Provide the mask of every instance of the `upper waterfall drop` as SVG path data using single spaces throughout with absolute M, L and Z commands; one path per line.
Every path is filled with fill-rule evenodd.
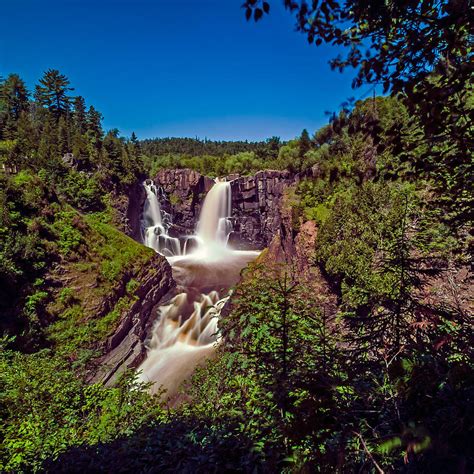
M 215 184 L 208 193 L 204 201 L 197 227 L 197 236 L 202 246 L 207 247 L 218 245 L 222 247 L 227 246 L 228 239 L 232 229 L 232 225 L 230 220 L 231 214 L 231 186 L 229 182 L 216 179 Z
M 170 226 L 170 216 L 165 213 L 166 219 L 163 215 L 158 197 L 158 189 L 152 180 L 147 179 L 143 184 L 146 192 L 146 199 L 143 214 L 143 219 L 142 223 L 143 229 L 143 244 L 153 249 L 159 253 L 168 257 L 173 256 L 181 255 L 181 244 L 179 239 L 172 237 L 168 235 L 168 230 Z
M 146 201 L 145 205 L 144 214 L 151 222 L 149 227 L 162 226 L 161 209 L 157 194 L 158 194 L 157 189 L 155 185 L 152 180 L 148 180 L 143 183 L 146 193 Z

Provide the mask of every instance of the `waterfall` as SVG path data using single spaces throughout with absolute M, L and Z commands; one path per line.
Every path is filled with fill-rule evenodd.
M 144 214 L 147 218 L 152 226 L 157 226 L 162 224 L 161 217 L 161 209 L 157 194 L 159 194 L 156 187 L 152 180 L 148 180 L 143 183 L 146 193 L 146 198 Z
M 172 256 L 181 255 L 181 245 L 179 239 L 169 236 L 168 231 L 171 224 L 170 216 L 163 214 L 158 197 L 158 189 L 152 180 L 147 180 L 143 183 L 146 193 L 146 199 L 144 208 L 142 225 L 144 234 L 143 239 L 143 243 L 148 247 L 152 248 L 159 253 L 166 256 Z
M 196 365 L 211 355 L 214 350 L 215 344 L 219 342 L 218 327 L 217 323 L 219 314 L 228 298 L 219 299 L 218 292 L 214 291 L 200 297 L 197 301 L 192 302 L 191 316 L 184 320 L 183 315 L 189 312 L 190 303 L 188 294 L 182 293 L 174 297 L 169 304 L 160 308 L 160 317 L 153 330 L 153 334 L 149 344 L 148 356 L 140 368 L 146 376 L 142 379 L 159 381 L 160 385 L 155 383 L 151 390 L 153 394 L 162 386 L 166 387 L 170 395 L 176 392 L 181 382 L 191 375 Z
M 230 288 L 238 282 L 241 269 L 256 257 L 259 252 L 231 250 L 227 245 L 229 236 L 232 230 L 231 215 L 231 184 L 217 179 L 203 202 L 195 236 L 185 236 L 182 253 L 179 240 L 169 237 L 167 233 L 171 221 L 165 222 L 158 201 L 158 190 L 151 181 L 146 181 L 147 198 L 144 211 L 145 232 L 144 243 L 163 254 L 171 265 L 174 279 L 181 292 L 172 298 L 169 302 L 158 309 L 158 319 L 154 326 L 147 347 L 147 357 L 139 368 L 141 381 L 154 382 L 150 390 L 155 393 L 162 387 L 170 398 L 175 396 L 181 383 L 190 377 L 197 366 L 213 355 L 216 346 L 220 341 L 218 330 L 218 320 L 221 310 L 228 298 Z M 153 213 L 156 208 L 159 212 L 159 218 L 153 217 Z M 176 248 L 168 251 L 171 241 Z M 226 295 L 221 299 L 220 294 Z
M 232 230 L 232 225 L 230 220 L 231 214 L 231 187 L 229 182 L 216 180 L 216 182 L 207 195 L 204 201 L 197 227 L 197 235 L 202 245 L 207 247 L 214 245 L 226 246 L 230 234 Z

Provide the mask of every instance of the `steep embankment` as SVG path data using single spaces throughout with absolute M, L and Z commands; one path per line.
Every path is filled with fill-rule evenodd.
M 69 214 L 71 230 L 76 236 L 75 244 L 47 273 L 45 280 L 51 290 L 45 310 L 45 318 L 49 323 L 45 328 L 46 337 L 57 351 L 79 366 L 85 366 L 94 373 L 98 363 L 102 366 L 99 379 L 109 380 L 119 365 L 123 367 L 139 363 L 141 354 L 140 342 L 144 339 L 146 326 L 153 308 L 173 286 L 170 267 L 164 258 L 133 240 L 109 224 L 101 221 L 94 215 L 83 216 L 71 210 Z

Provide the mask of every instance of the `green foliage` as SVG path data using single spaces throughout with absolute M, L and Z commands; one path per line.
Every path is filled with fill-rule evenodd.
M 97 177 L 93 175 L 91 176 L 83 172 L 78 172 L 72 169 L 65 177 L 58 187 L 60 192 L 64 194 L 69 204 L 81 210 L 87 211 L 96 210 L 100 210 L 103 206 L 102 202 L 103 190 L 97 180 Z
M 60 116 L 64 115 L 69 110 L 70 102 L 70 97 L 66 94 L 74 89 L 68 87 L 70 83 L 66 76 L 62 74 L 57 70 L 53 69 L 49 69 L 44 74 L 43 78 L 39 80 L 40 84 L 36 86 L 35 95 L 38 104 L 50 110 L 55 117 L 59 120 Z
M 83 241 L 83 237 L 80 230 L 83 225 L 80 217 L 75 211 L 69 210 L 61 211 L 56 215 L 55 221 L 52 227 L 57 234 L 58 238 L 58 245 L 61 256 L 66 256 L 73 251 L 78 249 L 80 245 Z
M 243 175 L 248 175 L 263 169 L 284 169 L 286 165 L 279 160 L 278 155 L 281 145 L 279 137 L 273 137 L 263 142 L 250 143 L 246 142 L 224 142 L 202 141 L 190 139 L 165 139 L 145 140 L 141 142 L 141 150 L 145 155 L 144 160 L 150 175 L 155 175 L 160 169 L 177 168 L 189 168 L 210 176 L 221 176 L 236 173 Z
M 97 349 L 97 344 L 104 340 L 115 330 L 120 317 L 123 311 L 128 309 L 137 299 L 126 296 L 119 299 L 114 308 L 106 314 L 99 318 L 85 317 L 83 308 L 77 303 L 63 311 L 58 320 L 50 325 L 47 330 L 48 339 L 54 343 L 58 354 L 64 355 L 76 361 L 76 365 L 80 366 L 78 361 L 81 351 L 88 350 Z
M 42 351 L 35 354 L 27 355 L 6 350 L 0 353 L 0 406 L 4 423 L 1 428 L 2 444 L 0 451 L 0 467 L 1 471 L 39 470 L 43 462 L 49 458 L 55 458 L 70 447 L 85 444 L 92 445 L 130 434 L 149 419 L 159 417 L 161 410 L 158 403 L 143 392 L 131 376 L 125 378 L 114 388 L 108 389 L 98 385 L 85 385 L 65 363 L 48 351 Z
M 313 465 L 317 458 L 320 466 L 324 465 L 321 455 L 332 437 L 327 434 L 327 404 L 343 403 L 348 389 L 339 368 L 335 335 L 316 298 L 312 298 L 310 290 L 290 280 L 284 270 L 278 269 L 273 273 L 264 268 L 255 267 L 251 277 L 247 276 L 235 295 L 232 312 L 222 322 L 225 345 L 220 351 L 216 360 L 196 372 L 192 386 L 186 391 L 193 396 L 193 405 L 186 408 L 199 417 L 211 412 L 213 424 L 225 427 L 229 418 L 238 424 L 238 431 L 253 441 L 253 449 L 267 469 L 280 472 L 288 466 L 296 470 Z
M 102 275 L 106 280 L 113 281 L 120 275 L 131 268 L 137 271 L 143 265 L 149 260 L 150 256 L 154 255 L 153 250 L 144 247 L 112 226 L 96 219 L 95 215 L 90 215 L 86 217 L 87 224 L 97 233 L 98 237 L 93 243 L 92 249 L 100 258 L 102 263 L 101 271 Z
M 383 4 L 375 8 L 363 1 L 342 2 L 335 0 L 328 3 L 284 0 L 285 7 L 295 15 L 297 30 L 306 35 L 309 43 L 319 46 L 324 42 L 346 48 L 346 57 L 339 55 L 330 62 L 332 68 L 341 71 L 349 67 L 356 68 L 357 74 L 353 81 L 353 87 L 361 87 L 366 84 L 383 85 L 383 92 L 398 96 L 410 114 L 410 130 L 408 131 L 399 123 L 387 130 L 387 135 L 403 157 L 433 182 L 439 194 L 436 205 L 445 209 L 444 220 L 455 229 L 471 225 L 473 200 L 471 191 L 473 171 L 472 148 L 474 143 L 472 65 L 473 56 L 471 24 L 472 20 L 469 2 L 458 2 L 429 0 L 414 2 L 403 0 Z M 256 21 L 269 11 L 269 3 L 262 0 L 247 0 L 244 4 L 247 20 L 253 17 Z
M 125 140 L 116 129 L 103 134 L 100 113 L 81 97 L 71 98 L 68 78 L 54 70 L 46 71 L 32 103 L 22 79 L 12 74 L 0 87 L 0 186 L 0 321 L 2 332 L 18 337 L 0 337 L 0 403 L 1 425 L 0 471 L 28 471 L 46 468 L 128 470 L 155 470 L 273 472 L 362 472 L 377 471 L 448 472 L 454 466 L 469 470 L 473 464 L 472 441 L 474 379 L 472 325 L 461 297 L 455 308 L 425 292 L 427 282 L 456 261 L 464 261 L 465 231 L 470 202 L 469 117 L 473 92 L 451 74 L 427 77 L 401 100 L 389 97 L 360 101 L 310 138 L 305 129 L 300 138 L 284 143 L 274 137 L 264 142 L 216 142 L 187 139 Z M 294 279 L 295 269 L 254 266 L 237 288 L 228 313 L 220 322 L 224 342 L 213 360 L 199 369 L 185 388 L 180 407 L 165 413 L 129 376 L 113 388 L 84 384 L 81 379 L 126 311 L 136 303 L 141 274 L 155 254 L 116 230 L 116 200 L 146 169 L 153 175 L 160 169 L 188 167 L 209 175 L 250 174 L 262 168 L 288 169 L 303 178 L 288 197 L 295 234 L 305 219 L 316 220 L 318 233 L 310 270 L 319 282 L 323 273 L 338 303 L 326 300 L 320 287 Z M 115 307 L 100 310 L 104 296 L 121 292 Z M 453 91 L 441 101 L 423 100 L 446 92 L 446 80 L 453 78 Z M 307 24 L 308 6 L 299 19 L 307 26 L 321 25 L 320 17 Z M 364 74 L 385 75 L 387 71 L 363 67 Z M 456 235 L 445 221 L 462 223 Z M 7 349 L 8 344 L 29 351 L 29 355 Z M 257 12 L 259 2 L 249 2 L 250 13 Z M 67 279 L 67 287 L 45 285 Z M 266 1 L 256 19 L 269 9 Z M 337 2 L 320 9 L 339 9 Z
M 279 143 L 279 137 L 273 137 L 263 142 L 233 141 L 222 141 L 202 140 L 190 138 L 172 138 L 146 139 L 141 142 L 141 148 L 143 153 L 148 156 L 164 156 L 172 154 L 176 154 L 184 156 L 202 156 L 206 155 L 218 157 L 226 155 L 233 155 L 244 152 L 255 152 L 258 156 L 271 155 L 278 151 Z

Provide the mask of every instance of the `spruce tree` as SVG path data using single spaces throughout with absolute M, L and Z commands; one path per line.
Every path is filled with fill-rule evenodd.
M 101 142 L 103 135 L 103 130 L 101 125 L 102 115 L 92 106 L 90 106 L 87 112 L 86 117 L 86 130 L 87 142 L 89 158 L 96 162 L 99 160 L 101 147 Z
M 86 127 L 88 136 L 92 139 L 97 141 L 103 138 L 103 131 L 101 123 L 102 119 L 102 115 L 92 106 L 90 106 L 86 116 Z
M 304 129 L 301 134 L 300 140 L 299 143 L 299 154 L 300 158 L 304 158 L 304 155 L 310 150 L 311 146 L 311 141 L 307 129 Z

